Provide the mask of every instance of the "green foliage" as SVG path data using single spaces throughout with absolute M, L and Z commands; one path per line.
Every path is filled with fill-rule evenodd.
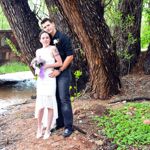
M 49 9 L 51 13 L 56 14 L 59 10 L 57 6 L 55 5 L 51 5 Z
M 128 46 L 133 44 L 138 41 L 136 40 L 138 39 L 133 38 L 133 36 L 129 31 L 128 36 Z
M 141 44 L 143 48 L 147 48 L 150 42 L 150 7 L 148 3 L 149 3 L 149 0 L 144 0 L 143 9 L 142 18 L 141 33 Z
M 117 51 L 117 56 L 118 54 L 119 58 L 126 60 L 129 62 L 130 62 L 131 58 L 132 60 L 133 54 L 130 54 L 128 51 L 128 47 L 136 42 L 137 40 L 133 38 L 132 34 L 129 32 L 128 35 L 128 41 L 125 47 L 125 50 L 119 51 Z
M 111 3 L 104 9 L 106 10 L 104 16 L 108 25 L 109 26 L 112 33 L 113 35 L 114 33 L 114 31 L 116 27 L 120 27 L 124 33 L 124 30 L 125 32 L 128 27 L 129 29 L 131 25 L 132 27 L 135 18 L 132 16 L 128 14 L 128 15 L 124 17 L 122 13 L 122 12 L 119 11 L 118 6 L 118 2 L 119 4 L 118 0 L 113 0 L 115 1 L 111 1 Z M 107 0 L 106 0 L 106 4 L 107 2 Z M 122 19 L 123 18 L 125 19 Z
M 49 17 L 47 7 L 45 1 L 41 0 L 29 0 L 28 3 L 32 11 L 36 14 L 37 18 L 42 19 L 40 18 Z
M 48 15 L 48 11 L 46 6 L 45 1 L 39 0 L 41 1 L 37 0 L 36 1 L 34 0 L 29 0 L 28 2 L 30 7 L 32 11 L 36 14 L 37 18 L 42 18 L 50 16 Z M 11 29 L 11 28 L 8 22 L 6 17 L 5 16 L 2 10 L 1 5 L 0 7 L 0 30 L 6 30 Z
M 113 0 L 105 9 L 105 16 L 104 16 L 112 34 L 113 35 L 114 35 L 115 27 L 120 25 L 125 32 L 126 27 L 130 27 L 132 24 L 135 18 L 128 15 L 124 21 L 122 23 L 121 19 L 122 15 L 120 11 L 118 11 L 118 0 Z M 150 11 L 149 0 L 144 0 L 143 3 L 142 21 L 141 26 L 141 44 L 142 48 L 147 48 L 149 43 L 150 43 Z M 105 0 L 106 5 L 109 1 L 110 0 Z M 134 39 L 133 40 L 134 42 Z
M 6 42 L 9 47 L 11 48 L 12 52 L 16 54 L 17 56 L 21 56 L 21 53 L 19 53 L 16 47 L 12 41 L 10 39 L 6 38 Z
M 117 55 L 120 56 L 118 57 L 128 61 L 129 63 L 130 61 L 133 56 L 132 54 L 128 54 L 130 53 L 126 50 L 122 51 L 117 51 Z
M 80 70 L 76 70 L 74 73 L 75 79 L 77 80 L 82 76 L 82 72 Z
M 10 26 L 8 22 L 6 17 L 5 16 L 2 10 L 1 5 L 0 7 L 0 30 L 4 30 L 8 29 L 6 30 L 10 29 Z
M 75 86 L 70 86 L 70 92 L 71 90 L 75 91 L 73 95 L 72 97 L 71 95 L 71 101 L 74 101 L 75 96 L 77 98 L 81 96 L 81 94 L 82 93 L 78 92 L 78 88 L 77 83 L 81 76 L 82 76 L 82 72 L 80 70 L 76 70 L 74 73 L 75 81 Z
M 121 18 L 122 18 L 122 14 L 121 17 L 120 20 L 121 19 L 121 23 L 120 27 L 122 28 L 122 32 L 126 32 L 125 33 L 130 29 L 128 28 L 133 27 L 134 20 L 135 18 L 133 16 L 127 15 L 125 19 L 123 21 Z M 127 41 L 125 42 L 127 42 L 125 46 L 124 50 L 127 51 L 129 46 L 132 45 L 137 42 L 137 39 L 134 38 L 131 32 L 128 32 L 127 35 Z M 132 58 L 131 56 L 130 60 Z
M 0 66 L 0 74 L 11 73 L 15 72 L 28 71 L 30 70 L 28 66 L 22 63 L 18 62 L 10 62 L 12 63 L 8 63 L 4 65 Z
M 104 17 L 105 17 L 107 23 L 110 28 L 112 35 L 114 32 L 114 30 L 117 25 L 119 25 L 120 27 L 121 23 L 121 18 L 120 20 L 121 16 L 121 12 L 119 11 L 118 10 L 118 0 L 113 0 L 115 1 L 111 1 L 111 2 L 105 9 Z M 106 0 L 106 5 L 109 1 Z
M 136 19 L 132 16 L 128 14 L 125 18 L 124 21 L 123 19 L 121 24 L 123 28 L 123 31 L 126 31 L 126 29 L 132 27 L 135 20 Z M 122 15 L 121 16 L 122 18 Z
M 127 35 L 127 38 L 125 42 L 124 46 L 120 46 L 124 49 L 121 49 L 117 50 L 118 54 L 119 57 L 124 59 L 128 61 L 129 63 L 130 59 L 134 56 L 128 53 L 128 47 L 133 44 L 138 40 L 136 39 L 134 39 L 133 35 L 129 32 L 127 33 L 127 30 L 128 32 L 131 26 L 132 28 L 135 19 L 134 17 L 128 14 L 127 16 L 123 16 L 124 14 L 118 10 L 118 0 L 116 0 L 111 2 L 111 5 L 108 5 L 108 7 L 106 9 L 105 17 L 108 24 L 110 28 L 113 35 L 113 37 L 117 42 L 117 39 L 119 39 L 122 33 L 126 33 Z M 118 28 L 122 29 L 121 30 L 120 29 L 118 33 Z
M 102 129 L 104 130 L 104 134 L 109 138 L 113 139 L 113 142 L 117 144 L 118 146 L 118 150 L 124 150 L 129 149 L 129 146 L 132 146 L 140 148 L 143 145 L 149 145 L 150 143 L 150 126 L 145 124 L 143 124 L 143 120 L 149 118 L 150 118 L 150 103 L 145 103 L 130 103 L 125 105 L 125 107 L 115 110 L 111 110 L 109 111 L 109 115 L 100 117 L 95 117 L 95 120 L 98 121 L 98 126 Z

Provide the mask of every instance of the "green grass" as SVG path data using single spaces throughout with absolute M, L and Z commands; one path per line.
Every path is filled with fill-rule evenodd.
M 11 73 L 15 72 L 28 71 L 30 70 L 28 66 L 20 62 L 12 62 L 10 63 L 5 64 L 1 66 L 0 67 L 0 74 Z
M 150 125 L 143 124 L 143 120 L 146 119 L 150 119 L 150 103 L 145 103 L 147 102 L 143 103 L 131 103 L 127 104 L 122 108 L 115 110 L 109 110 L 109 115 L 100 117 L 95 117 L 94 120 L 98 121 L 98 125 L 102 130 L 107 137 L 113 139 L 113 143 L 117 144 L 118 146 L 117 150 L 124 150 L 129 149 L 130 146 L 137 148 L 139 148 L 145 145 L 150 145 Z

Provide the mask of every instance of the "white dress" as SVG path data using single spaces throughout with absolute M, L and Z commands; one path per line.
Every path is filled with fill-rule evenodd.
M 43 121 L 42 121 L 45 127 L 46 127 L 47 123 L 47 112 L 48 114 L 47 108 L 52 108 L 53 110 L 53 118 L 51 126 L 51 128 L 54 128 L 56 123 L 56 119 L 58 118 L 58 112 L 56 98 L 56 78 L 50 78 L 49 75 L 52 72 L 53 68 L 49 68 L 44 71 L 44 78 L 37 77 L 37 88 L 36 90 L 37 94 L 35 110 L 35 117 L 37 118 L 39 110 L 43 108 L 45 108 L 44 111 Z M 47 46 L 49 47 L 39 49 L 36 51 L 36 55 L 37 59 L 39 57 L 43 60 L 45 60 L 45 63 L 50 64 L 56 63 L 53 55 L 51 46 Z

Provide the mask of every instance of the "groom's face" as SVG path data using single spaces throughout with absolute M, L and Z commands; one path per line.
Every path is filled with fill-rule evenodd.
M 49 33 L 53 36 L 55 33 L 56 32 L 55 25 L 53 22 L 47 21 L 46 22 L 42 24 L 42 26 L 43 30 Z

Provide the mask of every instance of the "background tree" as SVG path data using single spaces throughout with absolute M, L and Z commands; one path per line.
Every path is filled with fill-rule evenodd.
M 28 65 L 29 65 L 32 59 L 35 55 L 35 51 L 40 45 L 38 37 L 40 30 L 38 23 L 38 21 L 34 13 L 31 11 L 27 0 L 1 0 L 0 3 L 4 13 L 8 20 L 12 30 L 19 45 L 22 55 L 22 56 Z
M 116 37 L 116 48 L 120 57 L 120 71 L 122 75 L 125 75 L 130 71 L 137 61 L 141 51 L 140 38 L 141 20 L 142 8 L 143 0 L 131 0 L 133 1 L 127 0 L 120 0 L 119 3 L 119 10 L 121 21 L 119 25 L 120 26 L 117 26 L 115 31 L 116 31 L 117 36 Z
M 90 81 L 91 91 L 92 95 L 96 98 L 104 99 L 119 92 L 119 86 L 120 84 L 119 75 L 117 71 L 117 58 L 116 53 L 112 47 L 112 38 L 108 27 L 106 24 L 103 16 L 104 12 L 104 5 L 102 1 L 96 0 L 77 0 L 79 1 L 73 0 L 72 1 L 66 0 L 60 0 L 58 1 L 59 5 L 58 6 L 60 10 L 63 10 L 65 15 L 67 18 L 69 23 L 72 27 L 76 33 L 81 43 L 83 48 L 85 51 L 89 67 L 90 77 Z

